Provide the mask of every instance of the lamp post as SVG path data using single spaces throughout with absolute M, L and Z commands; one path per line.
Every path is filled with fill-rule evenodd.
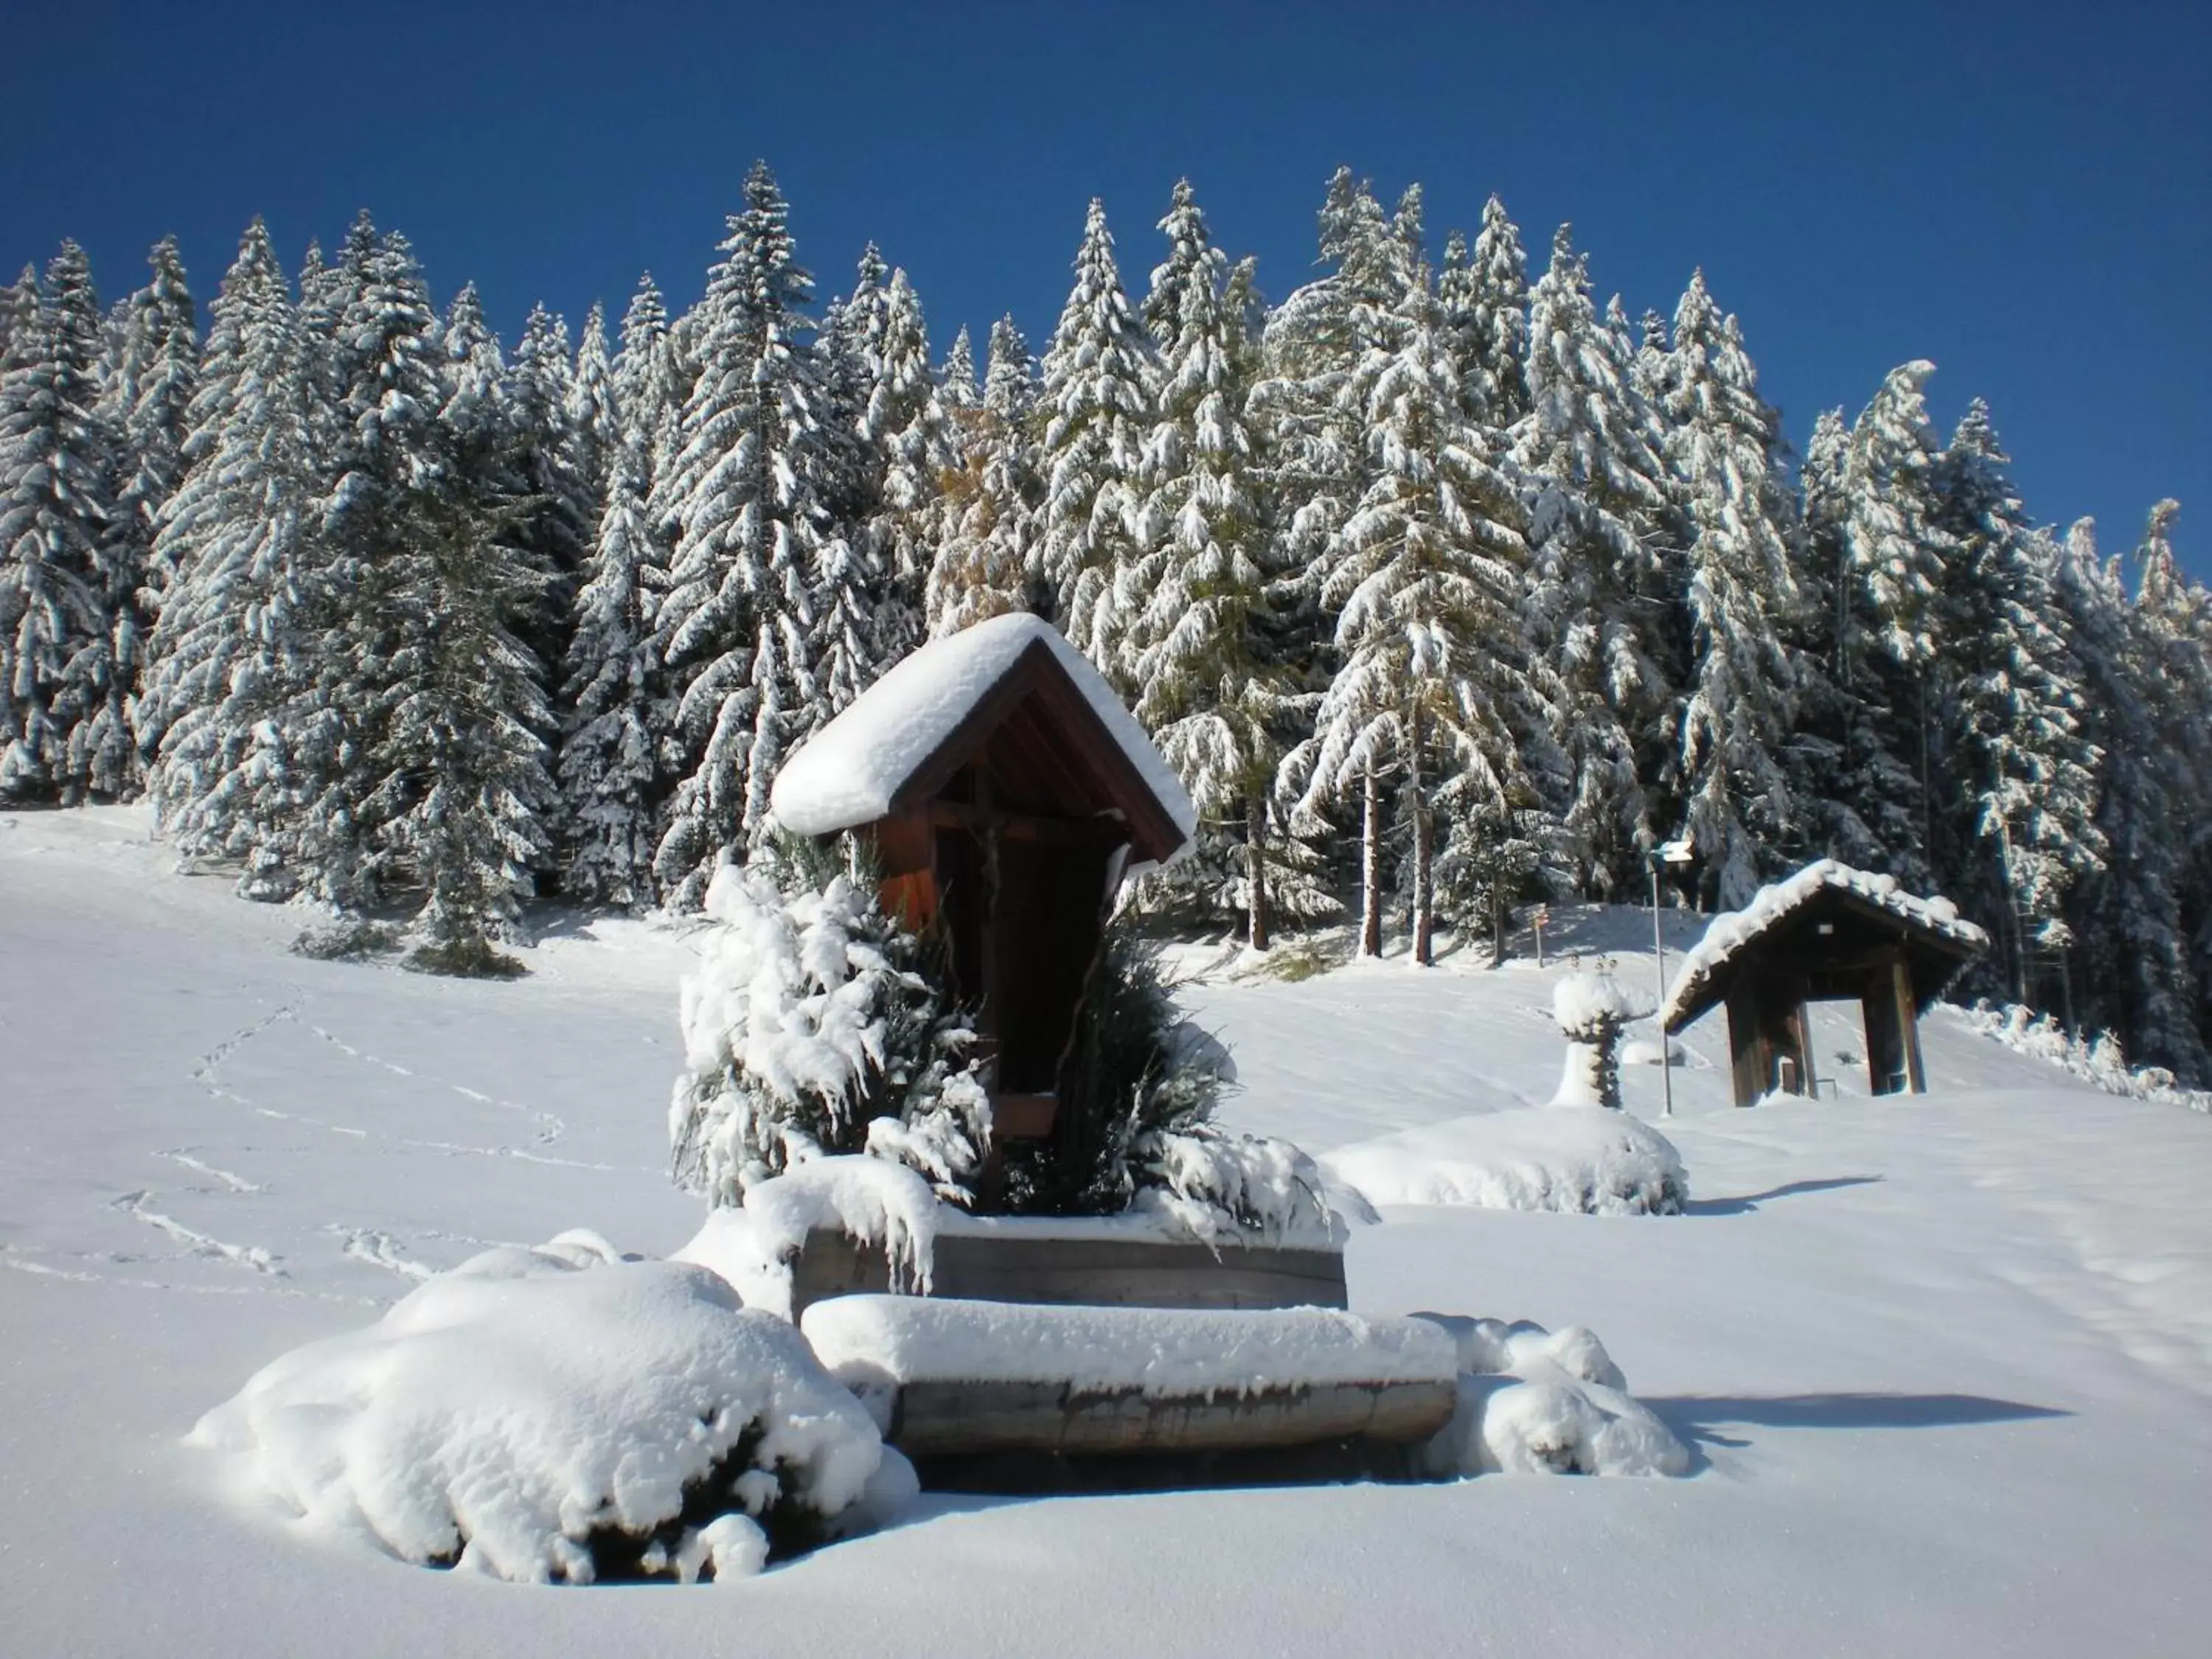
M 1665 1016 L 1667 995 L 1663 936 L 1662 927 L 1660 877 L 1662 865 L 1686 866 L 1692 860 L 1691 840 L 1686 836 L 1659 846 L 1646 855 L 1650 874 L 1658 1002 L 1655 1017 L 1658 1030 L 1662 1087 L 1662 1116 L 1672 1117 L 1671 1056 Z

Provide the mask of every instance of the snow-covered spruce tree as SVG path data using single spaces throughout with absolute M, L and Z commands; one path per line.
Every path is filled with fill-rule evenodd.
M 1532 294 L 1528 378 L 1533 407 L 1513 431 L 1513 457 L 1530 482 L 1534 584 L 1529 607 L 1538 646 L 1557 687 L 1552 733 L 1567 769 L 1565 797 L 1558 802 L 1581 890 L 1600 896 L 1632 884 L 1659 816 L 1651 787 L 1675 729 L 1669 510 L 1656 422 L 1631 384 L 1620 341 L 1593 308 L 1585 258 L 1574 251 L 1567 225 L 1556 234 L 1549 267 Z
M 829 301 L 811 346 L 815 361 L 823 462 L 822 500 L 839 534 L 853 543 L 872 513 L 881 483 L 883 457 L 863 441 L 861 429 L 884 338 L 889 266 L 873 241 L 866 244 L 857 264 L 852 291 Z
M 755 844 L 765 830 L 769 790 L 784 753 L 822 718 L 811 647 L 817 619 L 816 575 L 840 556 L 820 493 L 824 453 L 815 364 L 805 339 L 811 278 L 797 263 L 784 200 L 764 162 L 757 164 L 745 179 L 744 210 L 732 216 L 700 308 L 699 376 L 683 413 L 681 445 L 656 487 L 655 519 L 665 513 L 677 527 L 667 592 L 657 609 L 655 641 L 675 698 L 675 724 L 662 743 L 663 778 L 670 791 L 654 867 L 665 901 L 696 908 L 725 849 Z
M 1974 399 L 1940 459 L 1933 478 L 1939 525 L 1958 548 L 1945 572 L 1942 631 L 1948 644 L 1940 662 L 1942 747 L 1949 763 L 1936 778 L 1935 868 L 1939 890 L 1985 925 L 2002 943 L 2002 958 L 1987 969 L 2017 1003 L 2031 1000 L 2029 959 L 2054 945 L 2067 891 L 2076 878 L 2101 866 L 2103 838 L 2095 823 L 2097 751 L 2085 732 L 2088 716 L 2082 671 L 2053 593 L 2051 543 L 2032 536 L 1984 401 Z
M 594 510 L 605 492 L 608 474 L 621 439 L 604 307 L 596 300 L 590 307 L 577 349 L 566 411 L 572 444 L 572 462 L 580 484 L 580 496 L 589 512 Z
M 131 618 L 136 637 L 126 641 L 118 631 L 118 664 L 135 680 L 142 670 L 145 638 L 176 574 L 152 554 L 161 513 L 183 474 L 182 445 L 190 428 L 189 409 L 198 384 L 199 355 L 196 309 L 173 237 L 163 237 L 149 253 L 152 280 L 131 297 L 114 368 L 105 392 L 109 426 L 120 435 L 120 476 L 114 494 L 116 537 L 128 544 L 121 562 L 143 573 Z
M 102 317 L 82 250 L 67 241 L 49 264 L 35 311 L 16 322 L 0 382 L 0 797 L 78 803 L 90 792 L 117 793 L 128 783 L 131 746 L 114 675 L 112 605 L 135 586 L 118 567 L 112 486 L 115 464 L 114 435 L 100 416 Z
M 1680 747 L 1686 828 L 1712 898 L 1729 909 L 1747 902 L 1790 836 L 1794 815 L 1784 748 L 1795 716 L 1796 662 L 1787 647 L 1784 623 L 1800 605 L 1789 545 L 1788 500 L 1777 477 L 1779 416 L 1758 394 L 1755 373 L 1733 317 L 1724 317 L 1697 271 L 1676 309 L 1671 362 L 1662 374 L 1647 370 L 1670 398 L 1668 459 L 1687 516 L 1690 538 L 1685 556 L 1687 602 L 1692 627 L 1692 676 L 1682 706 Z
M 613 402 L 627 438 L 648 443 L 647 464 L 657 468 L 661 458 L 660 422 L 680 410 L 665 303 L 649 272 L 644 274 L 629 304 L 621 325 L 619 350 L 613 362 L 611 381 Z
M 240 866 L 240 892 L 252 898 L 283 899 L 310 880 L 302 818 L 316 772 L 297 757 L 300 744 L 328 717 L 313 708 L 319 623 L 331 595 L 309 409 L 310 354 L 265 228 L 258 218 L 248 228 L 212 307 L 207 350 L 182 452 L 187 470 L 161 514 L 154 556 L 176 574 L 152 637 L 146 684 L 139 708 L 141 738 L 154 752 L 149 786 L 161 826 L 184 859 L 233 861 Z
M 2072 629 L 2088 690 L 2088 735 L 2100 753 L 2097 825 L 2105 841 L 2105 867 L 2078 880 L 2069 896 L 2066 920 L 2079 949 L 2077 1014 L 2081 1029 L 2113 1030 L 2130 1062 L 2166 1067 L 2191 1087 L 2212 1081 L 2212 1060 L 2197 1019 L 2197 991 L 2179 921 L 2180 861 L 2189 828 L 2180 825 L 2158 755 L 2160 686 L 2120 571 L 2100 557 L 2089 520 L 2072 526 L 2055 562 L 2055 593 Z
M 980 406 L 981 396 L 969 328 L 964 324 L 957 332 L 936 374 L 940 402 L 949 413 L 967 410 Z
M 1468 255 L 1472 282 L 1472 330 L 1476 343 L 1476 356 L 1467 365 L 1470 387 L 1479 389 L 1482 400 L 1480 414 L 1487 426 L 1509 430 L 1531 407 L 1525 366 L 1528 353 L 1528 301 L 1525 254 L 1517 227 L 1510 221 L 1499 198 L 1493 194 L 1486 204 L 1481 228 Z
M 422 942 L 412 961 L 432 970 L 474 974 L 514 970 L 489 950 L 518 921 L 519 902 L 534 892 L 532 871 L 550 850 L 544 819 L 554 796 L 538 733 L 551 725 L 541 689 L 541 666 L 512 630 L 537 599 L 541 577 L 526 554 L 504 542 L 501 519 L 484 511 L 465 481 L 442 471 L 397 501 L 388 556 L 356 574 L 352 590 L 343 596 L 331 641 L 356 660 L 374 664 L 385 702 L 364 744 L 365 817 L 374 827 L 373 878 L 376 890 L 420 895 L 413 927 Z
M 1940 450 L 1928 417 L 1923 389 L 1935 365 L 1918 360 L 1894 369 L 1853 427 L 1842 476 L 1844 589 L 1838 601 L 1838 682 L 1845 707 L 1841 772 L 1835 792 L 1866 828 L 1881 854 L 1871 866 L 1893 874 L 1915 891 L 1931 888 L 1932 778 L 1943 762 L 1939 725 L 1939 659 L 1946 649 L 1940 599 L 1954 544 L 1939 525 L 1934 471 Z
M 933 555 L 929 542 L 943 478 L 956 456 L 952 430 L 930 368 L 922 306 L 903 269 L 894 269 L 884 294 L 882 338 L 871 366 L 872 380 L 859 430 L 864 449 L 880 461 L 880 471 L 871 514 L 863 530 L 874 575 L 882 585 L 873 659 L 854 693 L 920 642 L 925 633 L 925 587 Z
M 1179 182 L 1161 228 L 1170 244 L 1169 258 L 1154 271 L 1144 317 L 1158 346 L 1161 368 L 1156 422 L 1146 441 L 1139 478 L 1143 493 L 1130 597 L 1135 615 L 1127 634 L 1138 692 L 1134 709 L 1189 791 L 1209 843 L 1191 863 L 1239 894 L 1250 948 L 1264 951 L 1270 943 L 1271 784 L 1281 756 L 1287 684 L 1270 647 L 1267 535 L 1260 514 L 1257 446 L 1244 410 L 1258 368 L 1249 262 L 1233 270 L 1211 241 L 1188 181 Z
M 507 395 L 508 371 L 497 339 L 486 321 L 474 283 L 464 283 L 449 305 L 441 338 L 440 375 L 444 397 L 441 416 L 471 474 L 492 473 L 486 495 L 513 487 L 504 474 L 514 447 L 513 422 Z
M 2172 529 L 2180 505 L 2169 498 L 2154 504 L 2136 556 L 2139 575 L 2135 617 L 2145 653 L 2162 692 L 2157 702 L 2162 765 L 2184 840 L 2179 884 L 2179 908 L 2197 992 L 2197 1023 L 2203 1041 L 2212 1044 L 2212 593 L 2182 573 L 2172 544 Z
M 1139 475 L 1143 439 L 1151 424 L 1156 371 L 1151 343 L 1122 288 L 1102 202 L 1092 199 L 1074 267 L 1077 277 L 1043 360 L 1039 416 L 1043 425 L 1037 464 L 1045 481 L 1038 544 L 1043 577 L 1066 635 L 1126 697 L 1135 690 L 1126 649 L 1130 599 L 1125 580 L 1136 554 L 1136 520 L 1141 504 Z
M 1528 793 L 1519 737 L 1530 722 L 1533 699 L 1517 608 L 1527 556 L 1517 495 L 1476 443 L 1462 410 L 1461 368 L 1445 349 L 1442 312 L 1423 281 L 1415 282 L 1399 307 L 1398 345 L 1370 347 L 1352 380 L 1372 481 L 1337 537 L 1320 574 L 1323 601 L 1335 616 L 1338 668 L 1317 711 L 1316 736 L 1291 761 L 1306 809 L 1358 795 L 1371 827 L 1380 779 L 1393 777 L 1412 830 L 1412 959 L 1424 966 L 1431 961 L 1435 911 L 1432 864 L 1437 811 L 1506 811 Z M 1370 858 L 1363 891 L 1363 953 L 1379 954 L 1381 876 Z
M 648 434 L 627 430 L 609 465 L 595 543 L 576 599 L 562 694 L 562 733 L 557 770 L 562 804 L 562 886 L 564 896 L 579 902 L 635 908 L 650 903 L 655 832 L 653 717 L 659 694 L 658 665 L 652 641 L 656 555 L 645 506 L 650 471 Z
M 557 663 L 565 658 L 574 599 L 592 537 L 598 501 L 586 474 L 580 437 L 574 421 L 574 370 L 565 320 L 534 305 L 510 363 L 505 398 L 512 436 L 511 468 L 517 495 L 507 514 L 512 526 L 506 537 L 538 572 L 540 592 L 524 628 L 526 641 L 543 662 Z
M 1024 610 L 1042 596 L 1036 581 L 1036 527 L 1042 489 L 1029 436 L 1037 394 L 1034 366 L 1021 332 L 1008 315 L 993 325 L 985 386 L 978 406 L 953 412 L 961 464 L 945 480 L 939 507 L 941 532 L 927 578 L 926 606 L 930 636 L 939 638 L 992 617 Z
M 938 943 L 907 932 L 882 911 L 865 879 L 856 879 L 836 849 L 780 840 L 744 866 L 723 866 L 707 890 L 706 914 L 720 926 L 708 935 L 699 972 L 684 981 L 682 1012 L 687 1059 L 669 1111 L 673 1175 L 678 1184 L 724 1207 L 739 1204 L 749 1187 L 818 1157 L 866 1152 L 910 1164 L 951 1202 L 968 1204 L 989 1145 L 989 1103 L 968 1055 L 975 1035 L 963 1012 L 948 1000 Z
M 1332 178 L 1318 219 L 1320 258 L 1328 274 L 1297 290 L 1268 316 L 1262 337 L 1261 370 L 1249 404 L 1261 452 L 1261 477 L 1271 538 L 1267 568 L 1277 574 L 1276 655 L 1311 688 L 1325 684 L 1332 670 L 1335 616 L 1324 596 L 1322 578 L 1341 530 L 1372 477 L 1363 413 L 1352 389 L 1353 376 L 1370 349 L 1391 350 L 1399 338 L 1399 310 L 1422 274 L 1406 239 L 1415 225 L 1393 226 L 1367 184 L 1340 167 Z M 1379 782 L 1362 786 L 1360 857 L 1363 892 L 1379 896 L 1383 866 L 1382 795 Z M 1373 952 L 1381 949 L 1379 909 L 1370 908 L 1362 938 Z M 1286 802 L 1301 798 L 1304 781 L 1283 777 L 1279 793 Z M 1318 836 L 1328 827 L 1309 810 L 1297 826 Z M 1311 732 L 1310 712 L 1293 722 L 1292 733 L 1301 740 Z

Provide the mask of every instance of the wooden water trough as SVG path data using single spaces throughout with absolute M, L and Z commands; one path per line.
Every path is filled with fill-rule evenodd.
M 1717 1005 L 1728 1008 L 1734 1098 L 1737 1106 L 1750 1106 L 1771 1092 L 1816 1096 L 1819 1079 L 1807 1005 L 1818 1000 L 1853 1000 L 1861 1004 L 1871 1093 L 1926 1092 L 1927 1084 L 1917 1021 L 1965 967 L 1988 948 L 1987 934 L 1944 900 L 1917 898 L 1893 881 L 1824 860 L 1761 891 L 1745 910 L 1717 915 L 1683 963 L 1661 1018 L 1670 1036 Z

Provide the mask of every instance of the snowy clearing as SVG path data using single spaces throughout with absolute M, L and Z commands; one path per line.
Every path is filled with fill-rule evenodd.
M 516 1591 L 336 1547 L 222 1495 L 213 1460 L 184 1437 L 278 1355 L 370 1325 L 431 1271 L 584 1224 L 628 1251 L 666 1256 L 700 1230 L 701 1205 L 668 1184 L 664 1106 L 682 1060 L 675 986 L 694 952 L 680 932 L 556 917 L 520 983 L 459 982 L 287 955 L 302 915 L 239 903 L 221 878 L 178 878 L 136 811 L 0 817 L 0 1321 L 10 1340 L 0 1383 L 0 1627 L 22 1654 L 653 1653 L 718 1650 L 832 1653 L 1400 1652 L 2196 1654 L 2212 1613 L 2200 1541 L 2212 1462 L 2212 1119 L 2168 1103 L 2111 1096 L 1940 1011 L 1923 1027 L 1933 1094 L 1873 1101 L 1842 1062 L 1843 1099 L 1729 1109 L 1719 1018 L 1687 1029 L 1671 1123 L 1694 1197 L 1674 1220 L 1395 1206 L 1348 1243 L 1353 1313 L 1480 1315 L 1596 1330 L 1656 1422 L 1688 1449 L 1688 1480 L 1593 1481 L 1498 1473 L 1437 1486 L 1356 1485 L 1019 1500 L 925 1493 L 901 1523 L 718 1590 Z M 1482 971 L 1455 958 L 1425 975 L 1393 962 L 1285 983 L 1212 981 L 1185 998 L 1237 1057 L 1231 1127 L 1291 1138 L 1315 1154 L 1547 1100 L 1561 1066 L 1550 967 Z M 1589 919 L 1637 993 L 1650 980 L 1647 915 Z M 1656 1122 L 1657 1066 L 1624 1073 L 1630 1112 Z M 1856 1052 L 1855 1027 L 1816 1008 L 1823 1058 Z M 1609 1386 L 1564 1346 L 1552 1361 L 1589 1399 Z

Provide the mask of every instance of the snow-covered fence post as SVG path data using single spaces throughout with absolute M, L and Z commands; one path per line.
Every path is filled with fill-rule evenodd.
M 1624 1027 L 1645 1014 L 1615 979 L 1607 975 L 1575 974 L 1559 980 L 1554 989 L 1553 1012 L 1569 1043 L 1559 1087 L 1551 1103 L 1554 1105 L 1594 1106 L 1621 1110 L 1619 1049 Z

